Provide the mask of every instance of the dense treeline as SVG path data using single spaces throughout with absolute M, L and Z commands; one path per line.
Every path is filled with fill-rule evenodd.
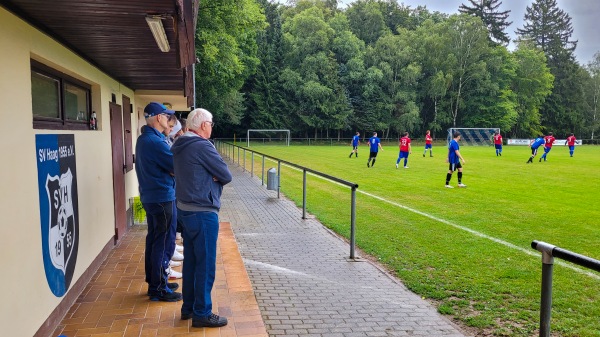
M 524 26 L 516 30 L 520 38 L 514 51 L 507 50 L 508 11 L 498 12 L 499 0 L 472 1 L 460 7 L 461 14 L 450 15 L 429 11 L 424 7 L 410 8 L 392 0 L 357 0 L 345 9 L 338 9 L 336 0 L 289 1 L 284 5 L 266 0 L 201 0 L 197 38 L 199 64 L 197 68 L 197 104 L 212 111 L 218 124 L 215 134 L 225 137 L 244 134 L 247 129 L 285 128 L 302 137 L 348 137 L 356 131 L 366 132 L 377 131 L 382 137 L 395 137 L 404 130 L 419 135 L 429 128 L 436 137 L 444 137 L 448 127 L 500 127 L 508 137 L 528 137 L 551 130 L 560 137 L 574 131 L 579 138 L 594 138 L 600 126 L 597 115 L 600 92 L 600 52 L 588 65 L 582 66 L 573 57 L 577 42 L 569 40 L 573 31 L 568 14 L 559 9 L 554 0 L 537 0 L 527 8 Z

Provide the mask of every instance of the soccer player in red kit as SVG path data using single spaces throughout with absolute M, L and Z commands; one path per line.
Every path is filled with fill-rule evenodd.
M 555 140 L 555 137 L 554 137 L 552 132 L 548 132 L 550 133 L 545 137 L 544 138 L 545 143 L 544 146 L 544 154 L 540 157 L 539 162 L 543 161 L 542 160 L 546 161 L 547 154 L 549 153 Z
M 497 156 L 501 156 L 502 154 L 502 148 L 503 142 L 502 137 L 499 131 L 495 131 L 495 133 L 493 137 L 494 138 L 494 142 L 496 154 Z
M 425 156 L 425 155 L 428 149 L 429 149 L 430 153 L 430 157 L 433 157 L 432 152 L 432 138 L 430 134 L 430 130 L 428 130 L 426 131 L 425 140 L 425 149 L 423 155 L 424 158 Z
M 568 145 L 569 149 L 570 157 L 573 157 L 575 145 L 576 139 L 573 133 L 571 133 L 569 137 L 567 139 L 565 143 L 565 145 Z
M 402 158 L 404 158 L 404 169 L 408 169 L 407 163 L 408 157 L 411 152 L 411 141 L 409 137 L 409 133 L 405 132 L 403 137 L 400 139 L 399 144 L 399 156 L 397 160 L 396 167 L 398 169 L 398 165 Z

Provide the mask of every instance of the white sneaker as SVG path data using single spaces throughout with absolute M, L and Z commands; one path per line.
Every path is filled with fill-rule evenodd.
M 176 244 L 175 250 L 179 252 L 183 252 L 184 248 L 183 246 Z
M 173 255 L 171 259 L 174 261 L 183 261 L 184 259 L 184 255 L 176 250 L 175 250 Z
M 172 267 L 178 267 L 182 265 L 182 262 L 176 261 L 171 260 L 169 263 L 169 266 Z
M 466 188 L 467 186 L 467 185 L 460 183 L 459 182 L 458 187 L 462 188 Z
M 182 236 L 180 232 L 176 232 L 176 240 L 181 240 L 182 238 Z
M 398 164 L 396 164 L 396 169 L 398 169 Z
M 169 268 L 166 270 L 169 279 L 178 279 L 182 278 L 182 273 L 176 271 L 171 268 Z
M 405 170 L 406 169 L 410 168 L 408 166 L 404 166 Z
M 449 185 L 445 185 L 446 188 L 455 188 L 453 186 Z

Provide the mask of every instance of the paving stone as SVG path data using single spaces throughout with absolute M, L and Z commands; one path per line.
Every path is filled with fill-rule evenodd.
M 230 222 L 268 332 L 270 336 L 305 336 L 336 337 L 375 336 L 403 336 L 414 335 L 444 337 L 461 337 L 468 336 L 438 312 L 431 304 L 412 293 L 402 284 L 365 259 L 360 262 L 348 262 L 349 245 L 333 234 L 310 214 L 303 221 L 301 209 L 283 195 L 278 200 L 276 191 L 267 191 L 265 186 L 261 186 L 260 175 L 252 177 L 236 164 L 229 164 L 234 180 L 224 188 L 220 220 Z M 285 185 L 285 175 L 281 181 Z

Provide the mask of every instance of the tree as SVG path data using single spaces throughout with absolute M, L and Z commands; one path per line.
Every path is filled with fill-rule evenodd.
M 415 51 L 413 47 L 414 33 L 404 29 L 399 29 L 399 35 L 387 35 L 380 38 L 373 47 L 368 49 L 365 59 L 368 60 L 368 66 L 378 69 L 381 73 L 381 80 L 378 84 L 381 92 L 377 101 L 371 103 L 371 108 L 378 112 L 381 121 L 387 124 L 390 128 L 399 133 L 405 131 L 414 131 L 421 123 L 418 107 L 416 103 L 416 90 L 418 81 L 421 76 L 421 66 L 415 62 Z
M 257 33 L 265 28 L 265 18 L 259 5 L 253 0 L 205 0 L 200 3 L 196 35 L 197 55 L 199 62 L 196 67 L 196 74 L 198 81 L 196 88 L 196 105 L 209 109 L 221 125 L 225 125 L 224 129 L 240 124 L 244 113 L 243 97 L 239 92 L 247 78 L 254 73 L 258 64 L 256 40 Z
M 524 24 L 523 28 L 518 28 L 516 32 L 521 40 L 532 41 L 534 45 L 542 49 L 550 61 L 565 53 L 572 56 L 578 42 L 570 40 L 573 33 L 573 29 L 570 16 L 564 10 L 559 9 L 555 0 L 535 0 L 531 5 L 526 7 L 526 13 L 524 17 Z
M 552 94 L 546 99 L 541 109 L 542 124 L 547 129 L 551 130 L 558 135 L 564 135 L 582 128 L 582 113 L 584 109 L 583 82 L 582 70 L 575 60 L 574 51 L 578 42 L 570 40 L 573 30 L 570 16 L 558 7 L 555 0 L 535 0 L 526 10 L 524 27 L 516 30 L 520 40 L 528 41 L 545 53 L 548 65 L 555 78 Z
M 546 57 L 542 51 L 527 43 L 520 43 L 517 48 L 513 53 L 517 66 L 516 71 L 516 75 L 512 84 L 512 89 L 517 96 L 517 108 L 518 116 L 517 121 L 511 131 L 514 137 L 521 138 L 528 138 L 542 133 L 540 110 L 547 96 L 551 94 L 554 78 L 546 64 Z
M 479 79 L 487 76 L 487 72 L 485 58 L 489 51 L 489 46 L 487 38 L 487 32 L 480 19 L 462 14 L 463 15 L 453 15 L 441 26 L 445 33 L 441 33 L 444 37 L 447 48 L 447 58 L 450 63 L 448 67 L 452 80 L 448 92 L 450 96 L 450 109 L 452 121 L 452 126 L 456 127 L 459 120 L 459 113 L 465 105 L 464 98 L 465 91 L 476 89 L 475 82 Z
M 469 0 L 471 6 L 461 4 L 459 8 L 459 12 L 466 14 L 479 17 L 487 28 L 489 33 L 489 38 L 492 43 L 506 46 L 511 40 L 504 30 L 513 23 L 511 22 L 506 22 L 509 16 L 510 10 L 500 11 L 498 9 L 502 3 L 500 0 Z
M 289 107 L 304 125 L 314 129 L 316 139 L 319 129 L 338 129 L 343 128 L 351 111 L 343 87 L 340 82 L 338 71 L 339 67 L 331 48 L 335 32 L 325 20 L 324 10 L 316 6 L 307 9 L 289 18 L 283 25 L 285 52 L 285 68 L 280 78 L 287 97 Z
M 351 31 L 368 45 L 372 45 L 382 36 L 391 33 L 391 31 L 386 24 L 383 13 L 376 2 L 365 0 L 359 0 L 352 3 L 346 11 L 350 26 Z
M 596 130 L 600 130 L 600 118 L 599 114 L 600 106 L 600 52 L 597 52 L 594 56 L 593 60 L 587 65 L 587 70 L 589 73 L 590 78 L 586 87 L 586 91 L 588 99 L 588 107 L 586 115 L 586 123 L 589 127 L 590 138 L 594 139 Z
M 247 112 L 243 124 L 251 128 L 259 129 L 280 128 L 287 127 L 284 122 L 289 120 L 289 116 L 283 106 L 284 98 L 278 81 L 283 65 L 282 34 L 280 7 L 277 3 L 272 3 L 267 0 L 258 0 L 263 8 L 269 27 L 257 34 L 257 56 L 260 61 L 255 74 L 249 78 L 242 91 L 248 93 L 246 103 Z

